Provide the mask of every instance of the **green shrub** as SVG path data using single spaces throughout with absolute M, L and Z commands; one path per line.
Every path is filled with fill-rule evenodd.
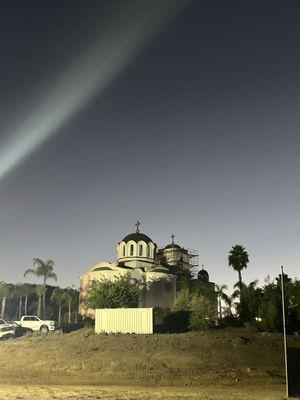
M 189 305 L 190 313 L 189 325 L 190 329 L 195 330 L 202 330 L 207 329 L 214 326 L 216 322 L 217 316 L 217 312 L 216 308 L 213 303 L 203 296 L 198 294 L 193 294 L 190 301 Z
M 189 309 L 190 297 L 189 290 L 187 289 L 182 289 L 178 294 L 174 305 L 173 307 L 173 311 L 188 311 Z
M 87 291 L 87 296 L 84 302 L 84 306 L 91 309 L 108 308 L 123 308 L 138 307 L 138 284 L 132 281 L 129 275 L 125 276 L 117 277 L 113 280 L 103 278 L 99 281 L 93 281 L 91 288 Z

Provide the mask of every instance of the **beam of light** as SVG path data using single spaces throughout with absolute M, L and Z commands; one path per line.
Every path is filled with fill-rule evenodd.
M 132 60 L 136 54 L 146 46 L 187 4 L 188 0 L 143 1 L 139 0 L 131 2 L 130 15 L 126 15 L 126 7 L 120 11 L 124 14 L 118 17 L 117 28 L 108 25 L 100 37 L 84 54 L 79 57 L 77 62 L 69 67 L 62 75 L 60 79 L 27 118 L 24 122 L 20 123 L 15 131 L 9 132 L 8 139 L 1 147 L 0 154 L 0 181 L 44 142 L 53 135 L 67 122 L 94 98 L 102 92 Z M 139 9 L 139 13 L 134 12 L 135 6 Z M 144 8 L 141 16 L 141 3 Z

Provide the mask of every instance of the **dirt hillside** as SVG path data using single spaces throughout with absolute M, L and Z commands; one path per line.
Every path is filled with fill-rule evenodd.
M 234 384 L 238 382 L 242 384 L 278 384 L 283 383 L 284 370 L 283 365 L 282 336 L 278 334 L 255 334 L 242 329 L 234 329 L 182 334 L 126 335 L 119 334 L 113 335 L 95 335 L 92 329 L 85 328 L 68 334 L 55 333 L 44 336 L 32 336 L 0 342 L 0 384 L 36 384 L 93 385 L 97 384 L 110 385 L 179 385 Z M 295 348 L 300 348 L 300 337 L 289 337 L 289 345 Z

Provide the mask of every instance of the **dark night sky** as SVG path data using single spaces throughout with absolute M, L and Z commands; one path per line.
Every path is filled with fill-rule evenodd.
M 178 244 L 200 250 L 200 263 L 205 264 L 213 281 L 232 285 L 238 277 L 227 265 L 227 255 L 232 245 L 239 243 L 245 246 L 250 256 L 250 264 L 244 274 L 246 282 L 258 277 L 261 284 L 266 275 L 277 276 L 283 263 L 289 275 L 299 277 L 300 197 L 299 125 L 300 121 L 300 3 L 296 1 L 198 1 L 179 7 L 176 18 L 161 24 L 155 35 L 121 66 L 109 83 L 53 131 L 53 135 L 2 177 L 0 183 L 0 281 L 23 282 L 23 271 L 30 266 L 33 257 L 53 258 L 60 285 L 79 284 L 78 276 L 93 264 L 104 259 L 115 261 L 117 242 L 134 228 L 133 224 L 138 217 L 143 223 L 141 229 L 160 245 L 170 243 L 170 234 L 175 233 Z M 138 11 L 135 1 L 106 1 L 54 0 L 47 2 L 28 0 L 0 0 L 0 165 L 11 137 L 17 137 L 28 117 L 32 128 L 40 116 L 40 107 L 46 104 L 53 87 L 65 85 L 65 73 L 72 65 L 76 65 L 79 85 L 84 85 L 87 78 L 82 56 L 87 48 L 102 43 L 114 54 L 119 40 L 117 34 L 119 23 L 131 30 L 149 10 L 149 3 L 157 6 L 168 1 L 152 2 L 139 1 Z M 100 71 L 105 58 L 100 51 L 93 68 Z M 170 5 L 185 3 L 171 0 Z M 66 94 L 65 104 L 72 104 Z M 46 109 L 51 117 L 52 106 Z

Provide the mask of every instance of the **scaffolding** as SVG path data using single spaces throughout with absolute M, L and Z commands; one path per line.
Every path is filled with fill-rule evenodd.
M 165 249 L 159 249 L 156 254 L 157 260 L 163 264 L 166 262 L 171 266 L 187 269 L 191 272 L 192 279 L 197 279 L 198 274 L 199 270 L 199 255 L 198 250 L 187 248 L 179 248 L 181 249 L 175 248 L 174 249 L 170 248 L 168 255 L 168 260 L 165 259 L 164 254 Z M 186 262 L 181 256 L 179 257 L 180 253 L 188 257 Z
M 192 274 L 192 279 L 197 279 L 198 273 L 200 269 L 199 266 L 199 254 L 198 250 L 188 248 L 184 249 L 186 250 L 188 255 L 189 261 L 189 267 L 190 271 Z

